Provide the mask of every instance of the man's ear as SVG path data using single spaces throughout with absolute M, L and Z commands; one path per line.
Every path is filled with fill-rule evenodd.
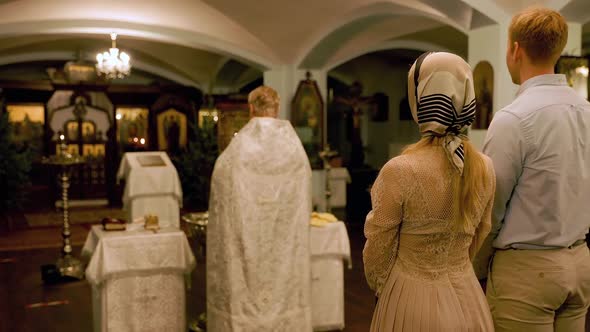
M 515 41 L 515 42 L 512 43 L 512 48 L 511 53 L 514 60 L 518 62 L 518 61 L 522 60 L 522 58 L 524 50 L 520 45 L 519 43 Z
M 254 117 L 254 109 L 252 104 L 248 104 L 249 108 L 249 114 L 250 118 Z

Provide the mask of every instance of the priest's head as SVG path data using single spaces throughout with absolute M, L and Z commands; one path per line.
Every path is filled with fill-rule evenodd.
M 554 68 L 566 44 L 568 36 L 568 29 L 567 22 L 561 14 L 553 10 L 539 7 L 537 8 L 529 8 L 517 14 L 513 17 L 509 27 L 508 36 L 508 44 L 506 57 L 506 61 L 513 83 L 518 84 L 522 84 L 528 79 L 538 75 L 554 73 Z
M 277 92 L 273 89 L 269 87 L 265 86 L 261 86 L 250 92 L 248 98 L 250 117 L 269 117 L 276 118 L 278 115 L 280 99 Z

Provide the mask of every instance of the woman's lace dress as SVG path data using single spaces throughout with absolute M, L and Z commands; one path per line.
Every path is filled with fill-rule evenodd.
M 392 159 L 383 167 L 371 191 L 373 210 L 368 214 L 365 225 L 366 244 L 363 252 L 366 277 L 371 288 L 376 291 L 379 298 L 372 321 L 371 331 L 493 331 L 493 324 L 486 299 L 472 268 L 471 260 L 489 232 L 491 223 L 491 210 L 495 188 L 495 177 L 491 161 L 484 156 L 489 172 L 489 182 L 482 191 L 478 193 L 474 227 L 468 231 L 458 230 L 453 216 L 451 180 L 453 170 L 441 146 L 431 146 L 417 152 Z

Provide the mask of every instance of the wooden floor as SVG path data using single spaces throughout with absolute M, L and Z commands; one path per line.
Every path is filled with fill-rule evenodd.
M 0 234 L 0 332 L 41 331 L 92 331 L 91 289 L 86 280 L 51 286 L 44 285 L 41 280 L 40 266 L 44 264 L 52 264 L 59 255 L 59 228 L 42 232 L 21 230 L 14 234 L 15 240 L 8 234 Z M 362 249 L 364 242 L 361 225 L 348 225 L 351 247 L 353 269 L 345 271 L 345 312 L 346 326 L 344 331 L 368 331 L 374 306 L 374 298 L 365 281 L 362 263 Z M 192 287 L 187 292 L 187 319 L 196 319 L 205 309 L 204 295 L 205 291 L 204 283 L 205 277 L 204 265 L 198 263 L 197 268 L 192 277 Z M 77 240 L 76 252 L 80 252 L 80 245 L 87 232 L 87 226 L 77 228 L 73 231 L 84 233 L 75 235 Z M 28 249 L 19 248 L 8 250 L 10 243 L 39 244 Z M 28 305 L 61 300 L 58 305 L 46 307 L 30 307 Z
M 52 286 L 44 285 L 41 280 L 40 265 L 53 264 L 60 253 L 60 228 L 41 228 L 43 229 L 21 230 L 0 235 L 0 332 L 59 331 L 92 331 L 91 286 L 85 281 L 73 282 Z M 343 331 L 367 331 L 369 326 L 374 305 L 374 298 L 364 279 L 361 256 L 363 243 L 362 230 L 358 227 L 350 227 L 349 231 L 353 264 L 353 269 L 345 271 L 345 305 L 346 327 Z M 205 276 L 204 265 L 198 263 L 197 268 L 192 277 L 192 287 L 187 292 L 187 319 L 196 319 L 200 313 L 205 311 L 204 293 L 205 295 Z M 79 253 L 83 239 L 88 231 L 88 226 L 73 228 L 76 247 L 74 252 Z M 43 303 L 63 300 L 54 306 L 42 307 L 28 307 L 32 304 Z

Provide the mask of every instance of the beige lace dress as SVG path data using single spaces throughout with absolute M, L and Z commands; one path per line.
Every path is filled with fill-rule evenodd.
M 470 231 L 456 230 L 452 210 L 451 174 L 453 170 L 441 146 L 431 146 L 414 153 L 397 157 L 391 160 L 383 167 L 371 191 L 373 210 L 368 214 L 365 225 L 365 235 L 367 239 L 363 253 L 366 277 L 371 288 L 376 291 L 379 298 L 371 325 L 371 331 L 493 331 L 493 325 L 488 305 L 484 294 L 473 271 L 471 261 L 490 230 L 495 178 L 491 161 L 484 155 L 490 176 L 488 185 L 477 195 L 478 206 L 475 217 L 476 223 Z

